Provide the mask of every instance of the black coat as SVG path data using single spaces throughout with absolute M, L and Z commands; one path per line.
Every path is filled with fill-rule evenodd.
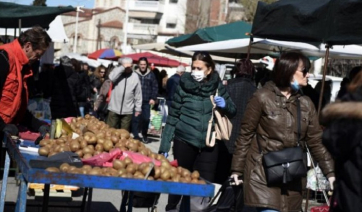
M 247 78 L 239 77 L 241 78 L 237 78 L 229 80 L 228 79 L 228 83 L 226 87 L 229 94 L 236 107 L 237 111 L 237 114 L 229 121 L 231 121 L 233 126 L 231 135 L 230 140 L 225 142 L 227 147 L 230 154 L 233 154 L 235 145 L 235 142 L 240 131 L 241 121 L 243 117 L 245 109 L 249 100 L 252 96 L 256 90 L 256 87 L 254 83 L 251 79 Z
M 86 71 L 80 71 L 82 72 L 77 72 L 78 76 L 78 84 L 79 88 L 77 96 L 77 101 L 80 106 L 84 106 L 87 101 L 87 99 L 91 97 L 90 93 L 90 87 L 91 89 L 88 73 L 84 72 Z
M 330 211 L 333 212 L 359 212 L 362 208 L 362 125 L 362 89 L 360 88 L 354 93 L 347 94 L 342 98 L 342 102 L 338 102 L 327 105 L 322 112 L 322 123 L 327 127 L 323 134 L 323 143 L 334 158 L 335 162 L 335 174 L 336 178 Z M 333 203 L 334 199 L 338 203 L 335 207 Z
M 51 92 L 51 101 L 50 106 L 52 118 L 53 119 L 71 117 L 75 117 L 79 115 L 79 111 L 77 103 L 77 94 L 79 91 L 79 78 L 77 74 L 72 67 L 60 65 L 55 68 L 51 78 L 52 82 L 52 86 L 50 90 Z

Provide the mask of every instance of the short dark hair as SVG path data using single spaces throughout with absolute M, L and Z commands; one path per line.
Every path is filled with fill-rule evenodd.
M 349 80 L 351 81 L 355 78 L 358 73 L 362 71 L 362 66 L 357 66 L 353 68 L 350 70 L 349 76 Z
M 290 86 L 293 76 L 298 68 L 299 64 L 299 61 L 302 61 L 306 70 L 309 70 L 311 65 L 309 59 L 301 53 L 297 52 L 288 52 L 283 54 L 276 60 L 273 71 L 273 80 L 277 87 L 282 88 L 290 87 Z
M 36 26 L 32 28 L 27 30 L 26 31 L 21 33 L 18 39 L 19 42 L 22 47 L 28 42 L 30 42 L 32 46 L 33 50 L 41 50 L 45 51 L 49 46 L 51 41 L 51 39 L 47 33 L 43 28 L 39 26 Z
M 235 65 L 235 72 L 234 72 L 236 77 L 253 77 L 255 73 L 255 69 L 254 65 L 251 61 L 250 59 L 240 59 Z
M 138 64 L 139 63 L 142 61 L 145 61 L 148 67 L 148 64 L 149 66 L 148 59 L 146 57 L 143 57 L 139 58 Z
M 198 60 L 203 61 L 207 67 L 212 69 L 211 73 L 214 72 L 215 68 L 215 64 L 208 52 L 202 51 L 197 51 L 193 54 L 192 58 L 192 62 Z

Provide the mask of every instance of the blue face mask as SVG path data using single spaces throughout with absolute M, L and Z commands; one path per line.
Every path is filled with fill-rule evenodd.
M 291 82 L 291 87 L 294 91 L 298 91 L 300 88 L 298 81 L 294 79 L 292 83 Z

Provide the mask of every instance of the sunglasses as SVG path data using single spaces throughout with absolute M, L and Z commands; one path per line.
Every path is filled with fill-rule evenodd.
M 300 71 L 302 72 L 304 77 L 309 73 L 309 70 L 305 68 L 302 68 L 304 69 Z
M 99 73 L 104 74 L 106 72 L 101 72 Z

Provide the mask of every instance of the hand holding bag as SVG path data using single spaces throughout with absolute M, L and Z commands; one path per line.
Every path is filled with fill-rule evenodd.
M 303 161 L 303 151 L 300 145 L 301 123 L 300 124 L 301 117 L 300 104 L 299 99 L 296 100 L 297 106 L 297 114 L 298 130 L 298 134 L 297 147 L 293 147 L 282 149 L 284 150 L 269 152 L 263 155 L 261 148 L 258 135 L 257 136 L 258 147 L 260 152 L 263 156 L 262 158 L 263 164 L 264 169 L 268 185 L 276 185 L 285 184 L 294 180 L 299 179 L 306 176 L 307 172 L 306 166 Z
M 230 139 L 232 128 L 232 124 L 226 115 L 222 114 L 216 109 L 216 105 L 214 101 L 214 97 L 212 94 L 210 97 L 211 102 L 213 105 L 212 114 L 208 124 L 208 127 L 206 139 L 206 146 L 211 147 L 215 146 L 215 139 L 227 141 Z M 212 124 L 214 120 L 214 114 L 216 118 L 214 129 L 216 129 L 212 132 L 211 133 L 212 125 Z M 216 91 L 216 96 L 218 95 L 218 91 Z M 211 140 L 210 138 L 211 135 Z

